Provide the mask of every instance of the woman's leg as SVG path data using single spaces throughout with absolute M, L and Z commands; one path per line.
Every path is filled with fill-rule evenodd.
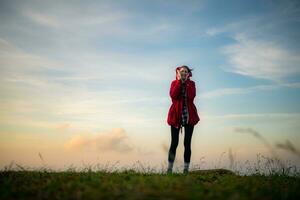
M 179 128 L 177 128 L 171 125 L 171 144 L 169 150 L 168 158 L 169 164 L 174 162 L 176 155 L 176 150 L 178 145 L 179 135 Z
M 189 124 L 187 124 L 186 126 L 185 124 L 185 128 L 184 145 L 184 167 L 185 169 L 189 167 L 190 160 L 191 154 L 191 141 L 194 128 L 194 126 Z

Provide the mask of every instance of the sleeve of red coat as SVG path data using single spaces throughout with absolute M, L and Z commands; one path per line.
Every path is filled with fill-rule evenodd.
M 192 100 L 195 98 L 196 94 L 196 90 L 195 83 L 193 82 L 190 87 L 189 94 L 187 98 L 191 99 Z
M 171 98 L 174 99 L 175 99 L 179 98 L 181 90 L 181 81 L 179 80 L 174 80 L 171 84 L 170 91 L 169 93 Z

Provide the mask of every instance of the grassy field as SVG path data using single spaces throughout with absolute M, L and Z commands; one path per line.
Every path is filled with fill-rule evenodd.
M 300 180 L 299 176 L 290 176 L 277 174 L 269 175 L 263 175 L 261 174 L 244 176 L 238 175 L 228 170 L 223 169 L 205 170 L 195 170 L 186 175 L 182 173 L 164 174 L 166 173 L 144 173 L 129 169 L 128 170 L 111 172 L 105 171 L 89 171 L 77 172 L 73 171 L 57 172 L 43 170 L 39 171 L 29 171 L 25 170 L 15 171 L 9 170 L 1 171 L 0 180 L 0 199 L 87 199 L 164 199 L 263 199 L 300 199 Z
M 221 167 L 221 163 L 223 156 L 223 152 L 217 165 L 214 169 L 209 169 L 203 170 L 202 161 L 198 164 L 192 166 L 188 174 L 183 174 L 178 162 L 176 163 L 177 167 L 172 174 L 166 174 L 166 164 L 159 170 L 148 165 L 144 165 L 140 162 L 132 167 L 121 169 L 115 163 L 111 166 L 98 163 L 97 165 L 84 165 L 84 168 L 79 169 L 72 167 L 60 170 L 53 170 L 47 166 L 43 157 L 40 153 L 38 155 L 42 162 L 43 167 L 38 169 L 25 167 L 19 164 L 12 162 L 2 170 L 0 170 L 0 200 L 15 199 L 99 199 L 128 199 L 132 200 L 137 199 L 198 199 L 251 199 L 255 200 L 282 199 L 300 199 L 300 170 L 297 166 L 276 157 L 267 157 L 257 153 L 257 160 L 253 163 L 247 161 L 243 163 L 236 161 L 230 150 L 228 154 L 229 165 Z M 300 157 L 299 151 L 289 143 L 281 146 Z

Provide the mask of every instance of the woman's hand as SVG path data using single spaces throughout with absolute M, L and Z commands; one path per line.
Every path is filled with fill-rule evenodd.
M 177 70 L 176 77 L 177 80 L 181 80 L 181 75 L 179 70 Z
M 188 74 L 185 78 L 183 77 L 182 77 L 180 72 L 178 69 L 177 72 L 176 79 L 182 81 L 180 82 L 185 82 L 187 79 Z

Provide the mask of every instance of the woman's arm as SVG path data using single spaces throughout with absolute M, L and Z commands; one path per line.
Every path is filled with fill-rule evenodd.
M 171 98 L 174 99 L 178 99 L 180 95 L 181 89 L 181 81 L 176 79 L 177 80 L 172 81 L 169 94 L 170 94 Z
M 191 82 L 190 86 L 189 87 L 188 94 L 187 98 L 192 101 L 195 97 L 196 95 L 196 89 L 195 82 Z

